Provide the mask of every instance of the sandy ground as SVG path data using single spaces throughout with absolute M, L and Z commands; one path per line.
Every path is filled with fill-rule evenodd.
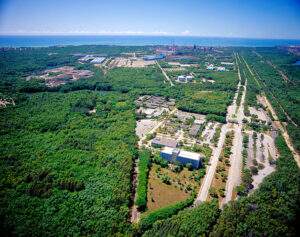
M 132 59 L 129 59 L 129 61 L 126 66 L 127 67 L 139 68 L 141 67 L 150 66 L 155 64 L 155 63 L 154 59 L 153 61 L 145 61 L 141 58 L 136 58 Z
M 266 114 L 262 109 L 257 110 L 253 107 L 249 107 L 250 113 L 253 114 L 257 115 L 258 117 L 258 119 L 263 120 L 267 122 L 271 121 Z

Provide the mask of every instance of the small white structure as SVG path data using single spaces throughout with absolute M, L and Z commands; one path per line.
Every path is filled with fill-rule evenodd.
M 173 162 L 177 161 L 185 165 L 188 163 L 191 163 L 195 169 L 198 169 L 200 167 L 201 161 L 201 155 L 197 153 L 180 150 L 176 148 L 166 147 L 164 147 L 161 151 L 161 157 L 169 162 Z
M 169 65 L 174 66 L 180 66 L 180 63 L 178 62 L 168 62 Z
M 226 71 L 225 67 L 218 67 L 217 70 L 219 72 L 225 72 Z
M 230 62 L 221 62 L 222 65 L 234 65 L 234 63 Z
M 187 81 L 186 80 L 185 76 L 181 75 L 179 76 L 178 77 L 178 81 L 183 82 Z
M 205 120 L 194 120 L 194 124 L 196 124 L 200 125 L 205 123 Z
M 186 76 L 186 81 L 191 82 L 195 79 L 194 78 L 193 76 Z
M 105 57 L 96 57 L 98 58 L 95 58 L 90 62 L 94 64 L 99 64 L 103 63 L 106 59 Z
M 214 66 L 215 65 L 211 64 L 207 66 L 207 70 L 214 70 Z
M 191 66 L 192 65 L 186 64 L 181 64 L 180 66 L 183 68 L 187 68 Z

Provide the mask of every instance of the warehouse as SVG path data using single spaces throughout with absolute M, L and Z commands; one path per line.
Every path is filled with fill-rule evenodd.
M 177 161 L 185 165 L 188 163 L 191 163 L 195 169 L 198 169 L 200 167 L 201 161 L 202 158 L 200 154 L 177 149 L 178 148 L 164 147 L 161 152 L 160 154 L 162 158 L 167 160 L 169 162 L 173 162 Z

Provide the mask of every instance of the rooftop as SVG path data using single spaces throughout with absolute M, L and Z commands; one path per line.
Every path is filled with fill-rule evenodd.
M 172 153 L 174 149 L 175 148 L 170 147 L 166 147 L 168 146 L 164 147 L 161 151 L 161 152 L 172 155 Z
M 193 160 L 197 160 L 197 161 L 201 159 L 201 155 L 197 153 L 187 151 L 181 150 L 180 151 L 179 156 L 183 158 L 185 158 Z
M 194 124 L 190 130 L 189 133 L 189 135 L 196 136 L 201 126 L 197 124 Z

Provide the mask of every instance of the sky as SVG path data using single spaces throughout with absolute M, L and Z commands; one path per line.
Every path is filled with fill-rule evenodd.
M 300 0 L 0 0 L 0 35 L 170 35 L 224 37 L 257 38 L 288 39 L 300 39 Z

